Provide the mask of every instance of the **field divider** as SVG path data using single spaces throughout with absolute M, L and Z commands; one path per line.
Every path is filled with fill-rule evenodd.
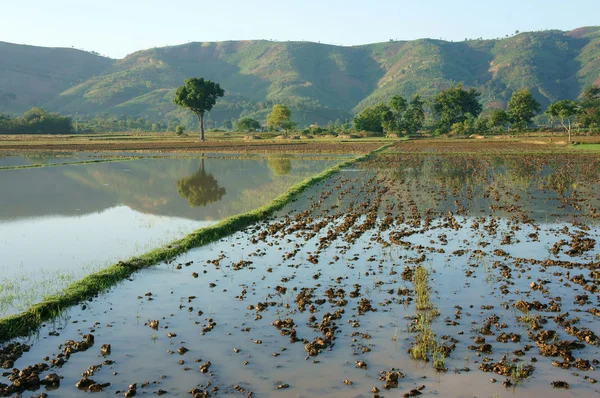
M 274 199 L 268 204 L 248 212 L 232 216 L 213 225 L 199 229 L 180 239 L 146 253 L 112 265 L 72 283 L 61 292 L 33 305 L 23 312 L 0 319 L 0 344 L 14 338 L 27 336 L 38 329 L 43 322 L 56 318 L 66 309 L 94 297 L 126 279 L 136 272 L 161 262 L 171 260 L 193 248 L 208 244 L 239 231 L 257 222 L 265 219 L 284 207 L 303 192 L 318 183 L 330 177 L 343 169 L 370 158 L 374 155 L 386 149 L 394 143 L 384 145 L 366 154 L 340 163 L 294 185 Z
M 68 162 L 55 163 L 41 164 L 23 165 L 9 166 L 1 166 L 0 171 L 4 170 L 8 170 L 27 169 L 33 168 L 54 167 L 58 166 L 81 165 L 100 163 L 128 161 L 137 160 L 143 158 L 129 157 L 125 157 L 123 158 L 97 159 L 91 160 L 87 160 Z

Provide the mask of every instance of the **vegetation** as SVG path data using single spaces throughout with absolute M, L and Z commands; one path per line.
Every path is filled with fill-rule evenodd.
M 533 96 L 528 88 L 523 88 L 513 93 L 508 103 L 507 113 L 512 124 L 515 127 L 519 130 L 522 130 L 526 128 L 530 125 L 535 114 L 541 110 L 540 104 L 537 101 Z
M 433 113 L 437 120 L 437 127 L 438 131 L 445 133 L 455 129 L 467 121 L 470 122 L 478 117 L 482 110 L 482 107 L 478 99 L 481 94 L 476 90 L 472 88 L 468 90 L 464 90 L 462 84 L 456 86 L 442 91 L 433 99 Z
M 574 118 L 580 111 L 577 102 L 570 100 L 562 100 L 556 102 L 552 104 L 547 108 L 546 113 L 550 115 L 554 119 L 558 119 L 565 130 L 568 134 L 569 143 L 571 140 L 571 135 L 572 125 Z
M 191 78 L 186 80 L 184 86 L 180 86 L 176 91 L 173 103 L 183 108 L 189 109 L 197 116 L 200 127 L 201 135 L 201 141 L 205 141 L 204 134 L 204 118 L 205 112 L 210 111 L 216 103 L 217 98 L 224 96 L 224 91 L 219 84 L 203 78 Z
M 69 134 L 73 132 L 72 118 L 64 117 L 57 114 L 50 113 L 44 109 L 35 107 L 28 111 L 21 117 L 13 118 L 0 114 L 0 133 L 7 134 Z
M 583 92 L 580 104 L 580 112 L 578 113 L 576 121 L 585 127 L 598 129 L 600 126 L 600 85 L 593 85 L 586 88 Z
M 361 131 L 361 130 L 380 133 L 384 133 L 384 126 L 390 129 L 390 126 L 393 122 L 393 115 L 389 107 L 383 103 L 380 103 L 376 105 L 367 107 L 360 112 L 353 120 L 354 129 Z
M 251 118 L 242 118 L 240 119 L 239 119 L 236 125 L 236 129 L 239 131 L 243 131 L 247 132 L 256 131 L 261 128 L 261 123 Z
M 388 105 L 381 103 L 374 106 L 368 106 L 357 115 L 353 120 L 353 125 L 356 130 L 383 133 L 381 132 L 401 134 L 403 133 L 410 134 L 414 134 L 421 128 L 425 120 L 424 102 L 416 94 L 409 104 L 402 96 L 396 95 L 390 101 Z
M 266 126 L 271 129 L 282 129 L 286 135 L 288 131 L 294 127 L 295 123 L 291 119 L 291 112 L 290 108 L 285 105 L 281 104 L 275 104 L 272 109 L 271 113 L 267 117 Z

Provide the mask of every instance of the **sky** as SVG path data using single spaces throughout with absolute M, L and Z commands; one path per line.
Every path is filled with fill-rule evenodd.
M 102 0 L 2 0 L 2 21 L 0 25 L 0 41 L 50 47 L 72 47 L 96 52 L 114 58 L 121 58 L 138 50 L 197 41 L 251 40 L 261 39 L 283 41 L 309 41 L 340 45 L 353 45 L 395 40 L 411 40 L 421 38 L 429 38 L 459 41 L 469 38 L 497 38 L 523 31 L 553 29 L 570 30 L 578 27 L 600 25 L 600 0 L 452 0 L 343 0 Z

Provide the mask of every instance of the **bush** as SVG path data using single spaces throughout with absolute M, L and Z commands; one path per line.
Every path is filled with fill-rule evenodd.
M 175 129 L 176 134 L 180 136 L 184 134 L 185 130 L 184 126 L 180 125 L 178 125 Z

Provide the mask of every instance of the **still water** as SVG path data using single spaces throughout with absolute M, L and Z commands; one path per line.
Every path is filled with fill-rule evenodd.
M 150 158 L 102 163 L 57 166 L 0 171 L 0 316 L 17 312 L 46 295 L 54 293 L 72 281 L 110 264 L 145 252 L 179 238 L 198 228 L 212 224 L 230 216 L 262 206 L 294 184 L 334 164 L 339 160 L 319 160 L 280 156 L 276 157 L 233 158 L 213 157 L 205 159 L 183 158 Z M 16 165 L 28 164 L 31 159 L 14 156 L 9 159 Z M 45 162 L 62 161 L 72 158 L 55 158 Z

